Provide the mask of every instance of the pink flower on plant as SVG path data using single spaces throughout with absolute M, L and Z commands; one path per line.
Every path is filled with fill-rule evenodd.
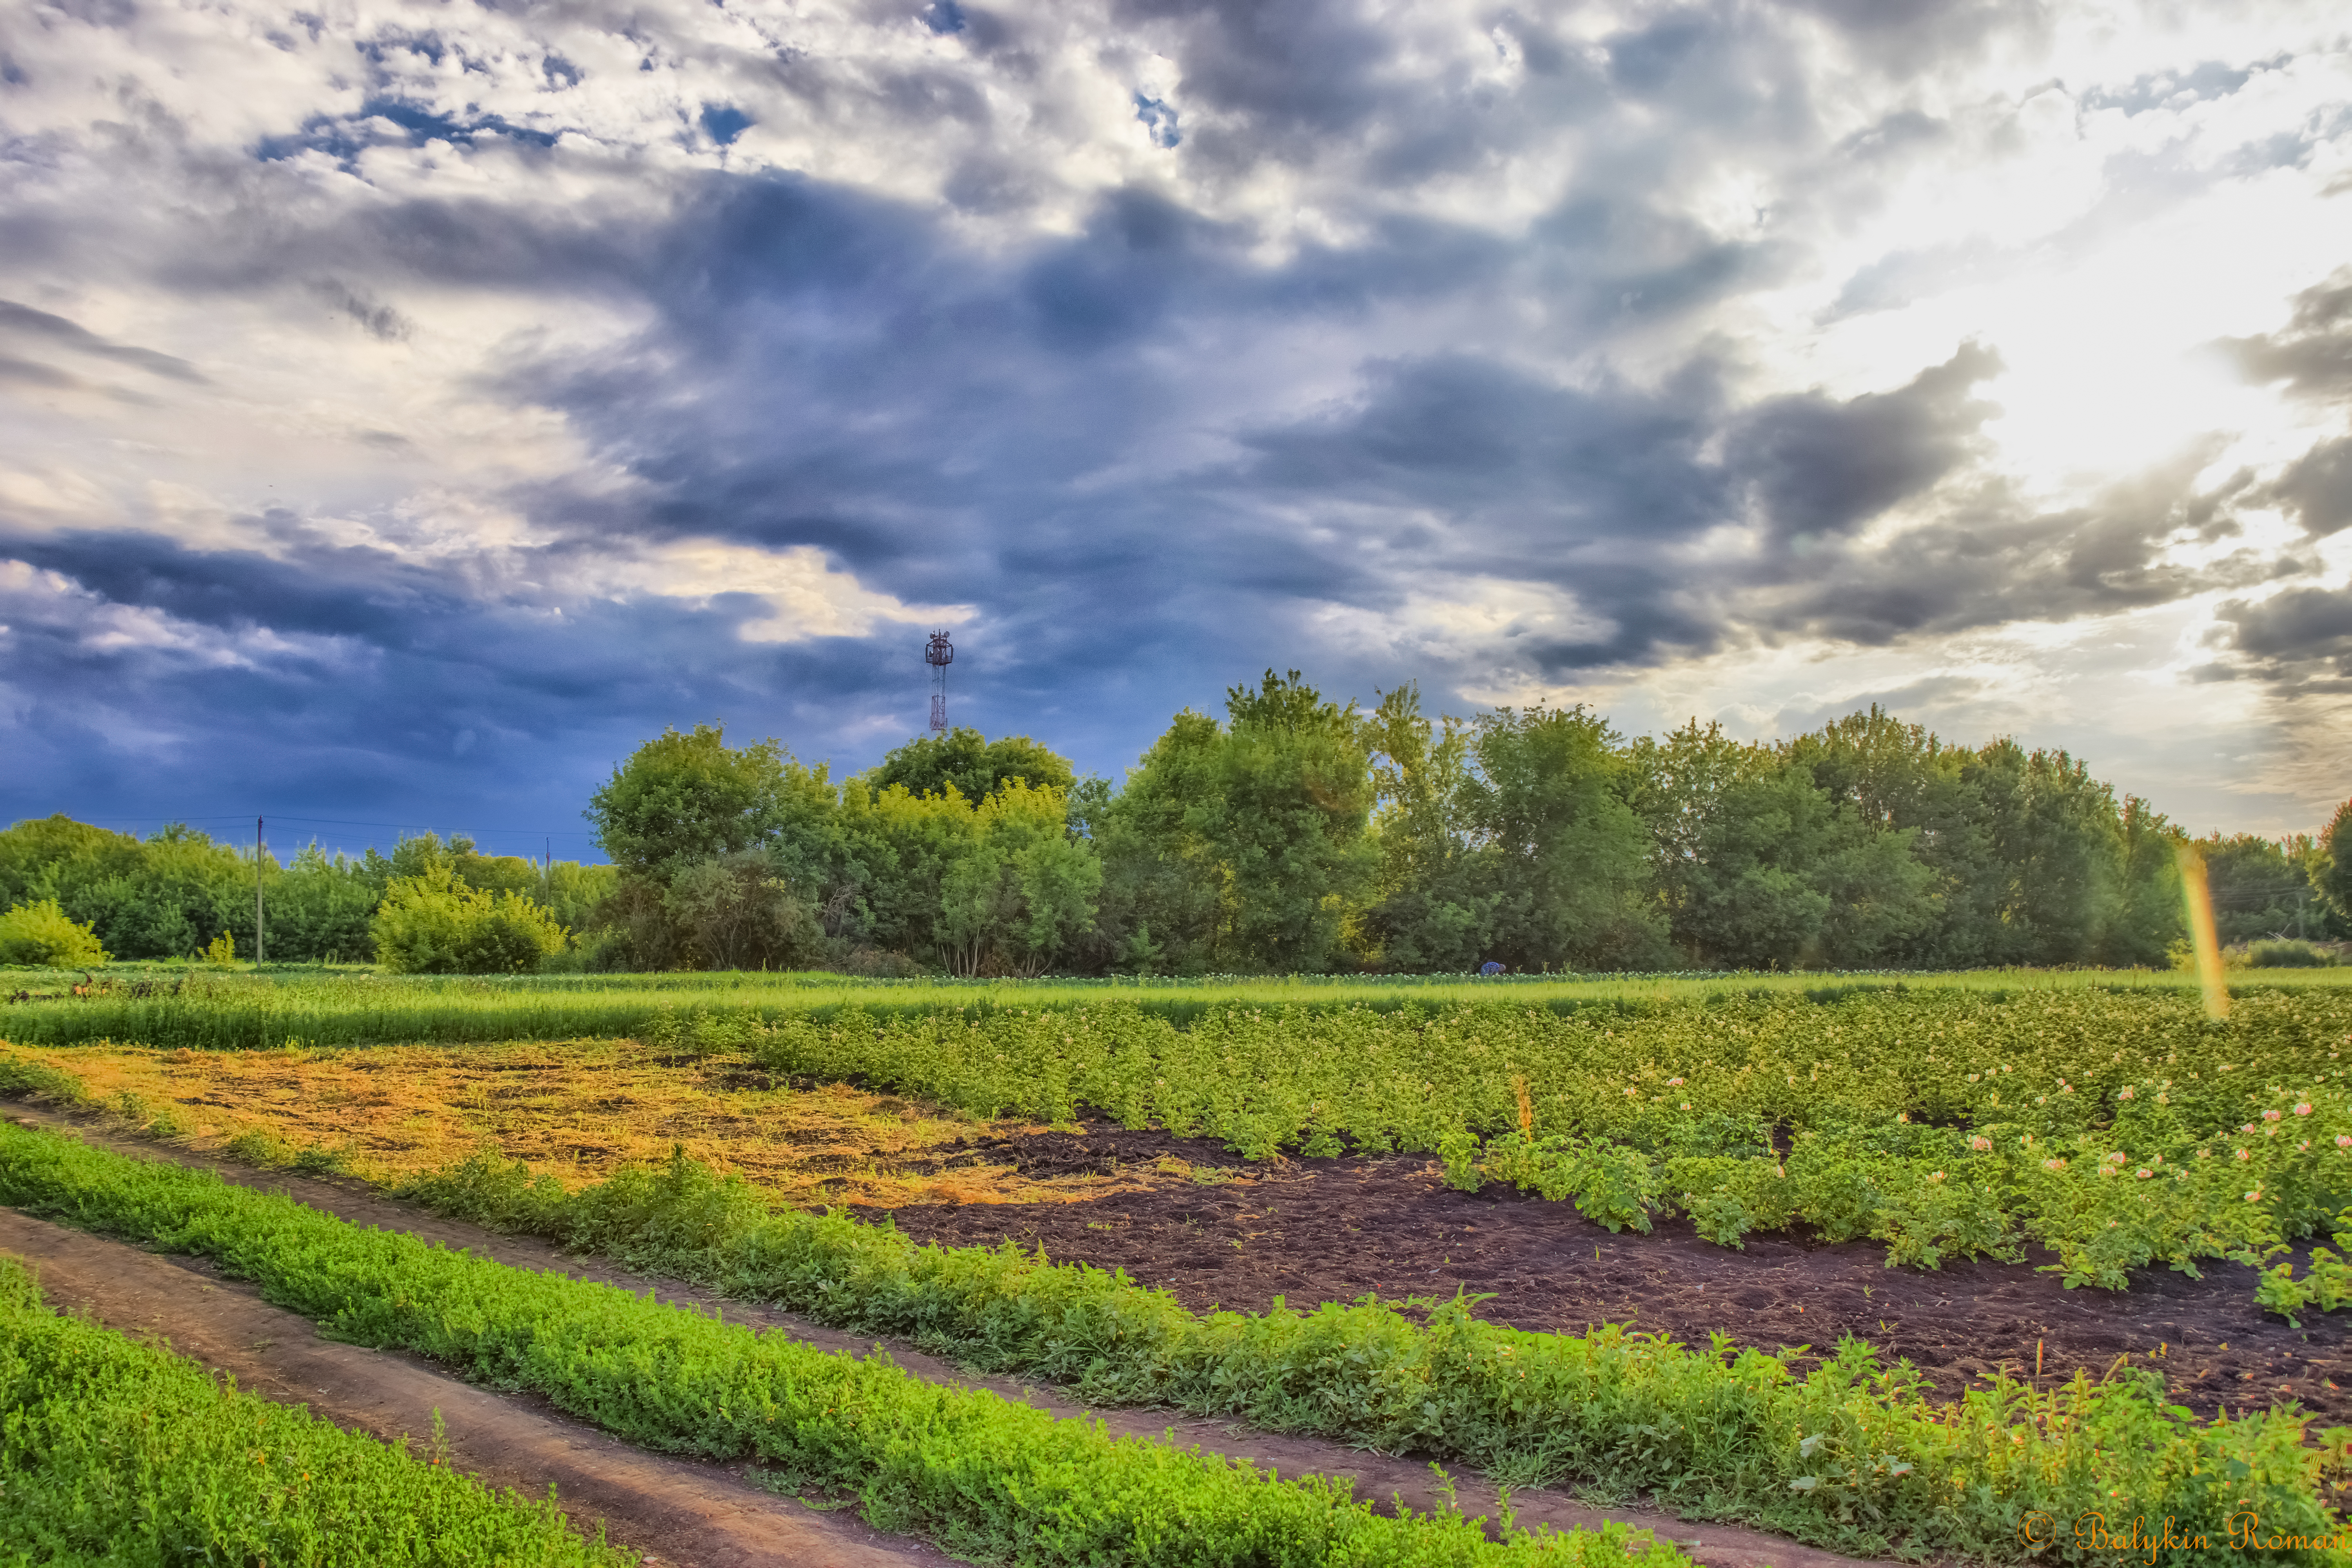
M 2137 1178 L 2142 1180 L 2150 1179 L 2152 1173 L 2148 1168 L 2140 1168 L 2136 1172 Z
M 2275 1122 L 2281 1120 L 2283 1113 L 2274 1108 L 2263 1111 L 2263 1120 L 2269 1122 Z
M 1976 1152 L 1990 1152 L 1992 1146 L 1991 1141 L 1986 1137 L 1979 1135 L 1971 1138 L 1969 1146 Z
M 2305 1117 L 2313 1113 L 2314 1108 L 2308 1101 L 2297 1103 L 2294 1108 L 2294 1113 L 2299 1117 Z
M 2118 1091 L 2118 1099 L 2126 1100 L 2129 1100 L 2135 1098 L 2134 1089 L 2126 1085 Z

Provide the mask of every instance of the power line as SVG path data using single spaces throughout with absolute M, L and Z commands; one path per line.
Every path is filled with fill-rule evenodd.
M 89 824 L 159 822 L 194 825 L 207 823 L 243 823 L 245 815 L 184 816 L 167 813 L 152 813 L 135 816 L 72 816 L 71 820 Z M 415 819 L 405 822 L 361 821 L 349 819 L 324 819 L 281 815 L 280 821 L 310 825 L 379 827 L 399 832 L 435 831 Z M 456 832 L 522 836 L 594 837 L 593 829 L 554 829 L 544 827 L 495 827 L 467 826 L 450 830 Z M 19 820 L 37 822 L 44 819 L 29 816 Z

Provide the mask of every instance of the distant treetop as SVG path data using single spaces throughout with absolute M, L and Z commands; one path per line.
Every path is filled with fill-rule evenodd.
M 1072 763 L 1026 735 L 1008 736 L 991 742 L 974 729 L 959 726 L 943 735 L 918 737 L 888 753 L 865 778 L 877 791 L 902 784 L 912 795 L 945 794 L 949 783 L 973 805 L 1011 780 L 1024 779 L 1031 786 L 1066 790 L 1075 782 Z

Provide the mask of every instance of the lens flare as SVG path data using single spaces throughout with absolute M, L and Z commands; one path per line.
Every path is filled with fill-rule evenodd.
M 2214 924 L 2205 864 L 2201 854 L 2189 845 L 2182 844 L 2178 850 L 2185 907 L 2196 967 L 2209 1016 L 2218 1021 L 2226 1017 L 2230 1006 Z

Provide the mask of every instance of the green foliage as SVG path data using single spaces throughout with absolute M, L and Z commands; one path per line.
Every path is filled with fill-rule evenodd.
M 2315 846 L 2307 836 L 2274 840 L 2250 834 L 2228 836 L 2214 834 L 2195 842 L 2204 862 L 2218 940 L 2225 946 L 2272 938 L 2287 939 L 2326 935 L 2327 901 L 2306 868 Z
M 2247 953 L 2248 966 L 2259 968 L 2305 968 L 2332 966 L 2336 961 L 2333 952 L 2305 942 L 2290 941 L 2273 941 L 2252 942 Z
M 514 973 L 534 968 L 563 947 L 567 933 L 540 906 L 512 891 L 494 894 L 467 888 L 448 869 L 392 879 L 372 926 L 380 962 L 395 973 Z
M 1105 946 L 1122 958 L 1157 950 L 1162 963 L 1180 971 L 1318 971 L 1340 962 L 1349 912 L 1376 873 L 1380 854 L 1368 831 L 1373 797 L 1370 763 L 1354 706 L 1328 702 L 1295 670 L 1283 675 L 1267 670 L 1258 687 L 1229 689 L 1226 726 L 1188 710 L 1149 752 L 1109 809 L 1109 820 L 1097 842 L 1105 860 Z
M 2322 1246 L 2311 1248 L 2306 1273 L 2297 1279 L 2292 1263 L 2283 1263 L 2266 1271 L 2257 1288 L 2257 1300 L 2263 1307 L 2285 1316 L 2294 1326 L 2301 1328 L 2295 1312 L 2314 1309 L 2323 1312 L 2335 1311 L 2352 1304 L 2352 1209 L 2339 1215 L 2332 1234 L 2336 1250 Z
M 214 1259 L 345 1341 L 423 1354 L 488 1384 L 542 1394 L 557 1408 L 650 1448 L 753 1467 L 779 1488 L 855 1499 L 877 1528 L 923 1532 L 964 1557 L 1038 1564 L 1120 1563 L 1182 1568 L 1235 1563 L 1471 1568 L 1683 1568 L 1681 1554 L 1617 1531 L 1486 1540 L 1476 1524 L 1454 1516 L 1382 1516 L 1321 1477 L 1295 1481 L 1164 1443 L 1111 1438 L 1096 1423 L 1066 1420 L 985 1391 L 922 1383 L 879 1354 L 861 1361 L 605 1286 L 510 1268 L 394 1233 L 361 1229 L 279 1197 L 229 1185 L 212 1173 L 126 1159 L 51 1135 L 0 1127 L 0 1202 Z M 746 1213 L 740 1193 L 677 1168 L 596 1201 L 609 1222 L 637 1225 L 646 1247 L 685 1244 Z M 2268 1451 L 2242 1442 L 2275 1491 Z
M 2305 858 L 2306 873 L 2324 900 L 2335 924 L 2336 934 L 2352 937 L 2352 799 L 2348 799 L 2337 809 Z
M 942 876 L 940 937 L 956 973 L 1039 973 L 1092 924 L 1102 873 L 1099 858 L 1067 831 L 1065 796 L 1060 789 L 1030 786 L 1016 777 L 979 803 L 971 840 Z
M 27 1269 L 16 1259 L 0 1257 L 0 1406 L 10 1413 L 0 1440 L 0 1556 L 24 1563 L 99 1562 L 136 1565 L 223 1562 L 373 1568 L 379 1564 L 624 1565 L 636 1554 L 581 1540 L 551 1502 L 496 1494 L 450 1468 L 437 1437 L 427 1458 L 221 1384 L 199 1366 L 79 1319 L 46 1311 Z
M 911 795 L 947 795 L 951 789 L 972 807 L 1017 779 L 1036 790 L 1067 791 L 1075 781 L 1070 762 L 1027 736 L 1003 736 L 989 742 L 977 730 L 959 726 L 943 734 L 917 737 L 893 751 L 863 778 L 869 789 L 877 792 L 902 785 Z
M 17 905 L 0 916 L 0 963 L 61 968 L 81 968 L 105 963 L 110 958 L 88 923 L 70 921 L 54 898 Z
M 688 734 L 671 729 L 638 748 L 593 795 L 587 816 L 596 826 L 597 842 L 625 878 L 667 877 L 694 863 L 762 847 L 784 828 L 811 780 L 773 738 L 741 748 L 727 747 L 720 727 L 698 724 Z

